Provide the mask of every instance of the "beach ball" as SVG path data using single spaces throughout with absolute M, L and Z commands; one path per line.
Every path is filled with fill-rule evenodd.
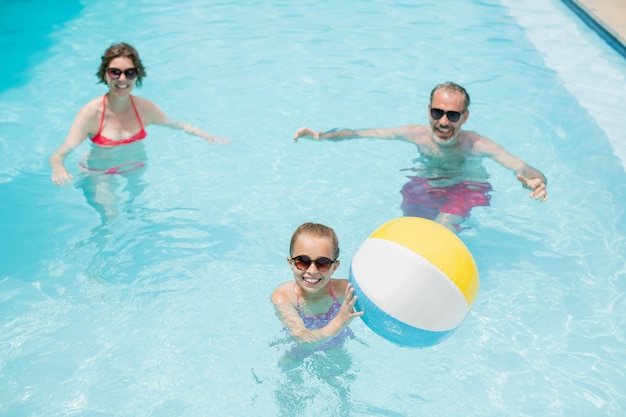
M 479 287 L 478 271 L 471 253 L 457 235 L 445 227 L 431 220 L 413 217 L 404 217 L 389 221 L 378 228 L 363 242 L 356 252 L 350 265 L 349 278 L 357 296 L 356 309 L 364 312 L 362 319 L 368 327 L 380 336 L 397 345 L 408 347 L 423 347 L 434 346 L 448 337 L 457 329 L 469 312 L 477 295 Z

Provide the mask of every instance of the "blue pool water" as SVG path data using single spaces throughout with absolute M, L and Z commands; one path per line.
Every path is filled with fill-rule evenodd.
M 33 0 L 0 3 L 0 43 L 5 51 L 0 84 L 0 416 L 435 416 L 623 416 L 626 412 L 626 238 L 623 104 L 626 63 L 558 1 L 450 1 L 442 4 L 389 1 L 213 2 L 152 0 L 108 2 L 48 2 Z M 466 85 L 473 100 L 467 128 L 491 137 L 548 175 L 550 200 L 543 204 L 530 200 L 513 176 L 492 161 L 484 161 L 494 189 L 490 207 L 475 208 L 460 236 L 474 255 L 481 277 L 481 288 L 471 313 L 453 336 L 434 348 L 402 349 L 375 335 L 359 320 L 350 325 L 358 337 L 338 351 L 312 356 L 288 367 L 279 365 L 280 325 L 268 297 L 274 287 L 292 276 L 285 262 L 291 230 L 306 220 L 332 225 L 339 235 L 343 261 L 336 277 L 347 277 L 351 257 L 365 238 L 382 223 L 402 215 L 400 191 L 417 154 L 407 143 L 368 140 L 320 143 L 290 140 L 297 128 L 373 127 L 425 122 L 430 88 L 448 79 Z M 93 189 L 81 182 L 63 189 L 51 185 L 47 159 L 63 140 L 79 107 L 105 91 L 94 75 L 105 47 L 123 40 L 137 47 L 149 74 L 136 94 L 155 100 L 167 114 L 233 140 L 229 145 L 208 145 L 198 138 L 152 126 L 145 147 L 147 164 L 138 181 L 122 176 L 110 187 L 116 216 L 105 222 L 88 200 Z M 86 142 L 65 160 L 73 173 L 90 146 Z

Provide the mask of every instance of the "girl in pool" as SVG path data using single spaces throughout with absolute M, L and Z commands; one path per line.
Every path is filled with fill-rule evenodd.
M 353 318 L 360 316 L 364 313 L 354 311 L 356 299 L 353 288 L 346 279 L 331 279 L 332 275 L 338 267 L 340 262 L 337 258 L 339 254 L 338 239 L 333 229 L 320 224 L 306 223 L 298 227 L 292 235 L 290 246 L 290 255 L 287 259 L 295 280 L 282 283 L 273 292 L 271 298 L 278 315 L 291 335 L 298 343 L 315 346 L 317 350 L 340 345 L 340 341 L 353 334 L 347 326 Z
M 201 137 L 210 142 L 228 143 L 228 139 L 219 138 L 191 125 L 169 119 L 158 106 L 146 99 L 130 95 L 135 85 L 140 86 L 146 73 L 137 51 L 131 46 L 125 43 L 110 45 L 101 58 L 101 64 L 96 75 L 100 82 L 107 85 L 108 91 L 104 96 L 93 99 L 80 109 L 72 124 L 66 139 L 49 159 L 52 170 L 52 183 L 62 186 L 71 183 L 73 177 L 67 170 L 64 164 L 65 157 L 88 137 L 101 150 L 110 150 L 114 147 L 136 143 L 146 137 L 145 127 L 154 124 L 179 129 Z M 143 161 L 126 159 L 112 163 L 106 152 L 94 152 L 104 158 L 108 162 L 98 163 L 93 155 L 79 165 L 86 173 L 110 175 L 121 174 L 140 169 L 144 166 Z

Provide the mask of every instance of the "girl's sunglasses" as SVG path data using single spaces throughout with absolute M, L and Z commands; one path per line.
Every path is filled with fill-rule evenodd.
M 305 255 L 300 255 L 292 258 L 291 259 L 298 270 L 307 270 L 313 262 L 319 272 L 327 272 L 336 261 L 326 257 L 320 257 L 314 260 Z
M 431 117 L 436 120 L 438 120 L 442 118 L 444 114 L 445 114 L 450 122 L 457 122 L 460 118 L 462 114 L 462 113 L 455 111 L 445 111 L 441 109 L 435 108 L 431 108 L 430 111 Z
M 107 68 L 107 73 L 111 79 L 119 79 L 122 73 L 123 73 L 126 78 L 127 79 L 131 80 L 136 78 L 138 74 L 137 68 L 130 68 L 123 70 L 121 70 L 117 68 Z

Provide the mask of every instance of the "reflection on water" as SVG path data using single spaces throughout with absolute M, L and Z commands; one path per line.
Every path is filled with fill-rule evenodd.
M 33 14 L 38 0 L 25 2 L 27 13 L 9 15 L 16 31 L 0 31 L 10 56 L 33 69 L 26 88 L 14 77 L 2 91 L 0 229 L 0 364 L 0 415 L 121 415 L 262 415 L 493 416 L 600 415 L 623 416 L 626 403 L 623 358 L 626 182 L 622 166 L 597 124 L 528 41 L 524 32 L 497 1 L 453 2 L 443 32 L 436 17 L 445 12 L 437 2 L 258 2 L 225 3 L 190 1 L 187 8 L 171 1 L 127 2 L 124 14 L 106 2 L 92 1 L 67 25 L 61 18 L 51 38 L 30 29 L 30 18 L 47 19 L 47 13 Z M 352 329 L 372 347 L 348 341 L 342 351 L 317 352 L 290 366 L 280 366 L 266 340 L 279 326 L 268 295 L 285 277 L 281 272 L 291 230 L 305 220 L 321 221 L 336 226 L 342 242 L 344 277 L 353 251 L 375 227 L 400 214 L 398 193 L 407 181 L 404 175 L 428 179 L 427 191 L 455 184 L 450 178 L 493 185 L 491 208 L 475 207 L 462 235 L 481 271 L 481 293 L 467 321 L 451 339 L 433 349 L 414 351 L 387 345 L 356 320 Z M 151 76 L 144 93 L 158 100 L 167 113 L 232 136 L 233 143 L 214 152 L 192 138 L 172 141 L 158 130 L 139 146 L 89 150 L 81 162 L 96 171 L 77 180 L 79 187 L 54 188 L 46 160 L 59 143 L 80 104 L 95 96 L 94 61 L 113 33 L 128 34 L 145 53 Z M 299 126 L 382 126 L 424 122 L 430 87 L 449 78 L 465 84 L 476 99 L 471 123 L 556 179 L 548 205 L 530 201 L 512 176 L 490 162 L 466 161 L 461 172 L 417 160 L 414 167 L 402 144 L 373 141 L 292 144 L 291 135 Z M 35 45 L 52 40 L 52 48 L 37 46 L 45 56 L 21 55 L 16 39 Z M 601 88 L 572 62 L 584 84 L 612 98 L 613 90 Z M 552 26 L 556 40 L 568 42 L 567 32 Z M 81 151 L 68 158 L 75 173 Z M 601 56 L 601 50 L 580 50 L 578 55 Z M 433 66 L 432 45 L 441 45 Z M 40 8 L 54 14 L 56 2 Z
M 461 155 L 462 159 L 458 160 L 435 158 L 425 155 L 421 155 L 413 159 L 413 167 L 408 169 L 415 172 L 417 176 L 430 179 L 437 182 L 437 186 L 443 186 L 452 185 L 462 181 L 473 182 L 486 182 L 489 176 L 483 162 L 483 158 Z
M 288 364 L 282 362 L 281 367 L 282 372 L 276 384 L 275 396 L 280 416 L 291 417 L 309 415 L 332 416 L 349 416 L 354 408 L 350 397 L 350 385 L 357 379 L 357 373 L 352 367 L 352 357 L 345 348 L 341 347 L 322 351 L 317 351 L 305 358 L 298 361 L 293 360 Z
M 106 223 L 99 224 L 90 230 L 89 235 L 67 250 L 84 268 L 84 275 L 90 279 L 105 282 L 121 282 L 130 283 L 140 281 L 147 282 L 177 279 L 188 274 L 192 274 L 197 264 L 219 259 L 235 251 L 240 241 L 239 233 L 233 226 L 208 224 L 202 218 L 202 212 L 198 210 L 184 209 L 158 210 L 146 207 L 136 206 L 132 210 L 122 214 Z
M 132 212 L 135 201 L 143 192 L 146 187 L 146 182 L 142 180 L 147 158 L 144 144 L 141 141 L 117 147 L 106 147 L 92 146 L 89 151 L 81 159 L 79 166 L 79 179 L 76 183 L 76 187 L 82 190 L 87 202 L 100 214 L 103 224 L 117 217 L 120 212 L 128 213 Z
M 463 156 L 462 160 L 452 161 L 422 155 L 413 160 L 414 166 L 403 170 L 416 173 L 408 176 L 409 180 L 400 191 L 403 198 L 401 206 L 404 216 L 418 217 L 440 221 L 445 224 L 442 218 L 450 215 L 457 216 L 461 219 L 467 219 L 473 207 L 490 205 L 492 187 L 487 181 L 489 176 L 482 162 L 482 158 Z M 461 230 L 461 226 L 457 226 L 456 230 Z

